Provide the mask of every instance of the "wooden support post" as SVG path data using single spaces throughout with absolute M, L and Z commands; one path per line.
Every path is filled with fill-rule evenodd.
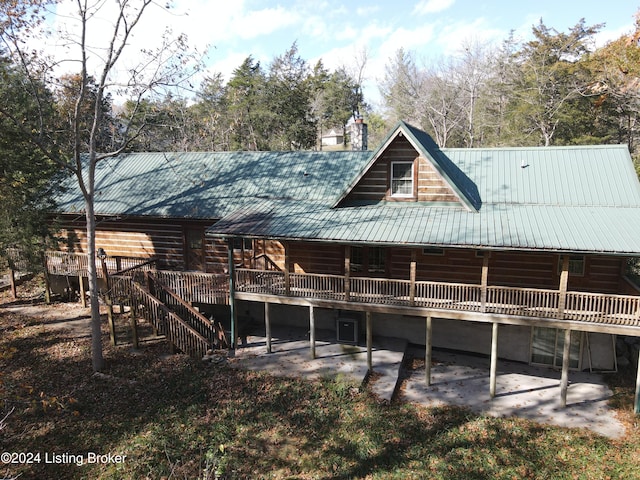
M 17 290 L 16 283 L 15 272 L 13 268 L 11 268 L 10 271 L 10 285 L 13 299 L 17 299 Z
M 110 335 L 110 340 L 112 345 L 116 346 L 117 342 L 113 312 L 113 307 L 110 295 L 110 284 L 108 271 L 105 260 L 104 258 L 101 258 L 102 269 L 106 287 L 105 296 L 105 301 L 107 308 L 108 323 Z
M 636 385 L 635 393 L 634 412 L 636 414 L 640 414 L 640 352 L 639 352 L 637 368 L 637 372 Z
M 237 309 L 235 295 L 235 275 L 234 252 L 234 243 L 233 238 L 228 238 L 228 262 L 229 284 L 229 294 L 230 316 L 230 327 L 231 331 L 230 348 L 232 351 L 236 349 L 237 342 L 236 333 Z
M 562 255 L 562 269 L 560 279 L 559 289 L 558 310 L 558 315 L 560 319 L 564 318 L 564 313 L 566 306 L 566 299 L 568 280 L 569 259 L 569 255 Z
M 291 287 L 290 282 L 290 263 L 289 246 L 288 242 L 284 242 L 285 258 L 284 272 L 285 288 L 285 295 L 290 297 L 290 291 Z
M 350 296 L 351 286 L 350 282 L 351 258 L 351 246 L 347 245 L 345 248 L 344 274 L 344 276 L 345 301 L 350 301 Z
M 50 283 L 48 268 L 46 252 L 43 256 L 44 275 L 45 287 L 45 303 L 47 304 L 51 304 Z
M 313 305 L 310 305 L 309 308 L 310 333 L 310 351 L 311 359 L 316 359 L 315 333 L 315 316 L 314 309 Z
M 426 385 L 429 386 L 431 385 L 432 351 L 432 317 L 428 316 L 426 319 L 426 327 L 425 350 L 425 375 Z
M 139 347 L 138 329 L 137 322 L 137 309 L 135 299 L 133 295 L 131 295 L 130 303 L 131 307 L 130 308 L 130 318 L 131 336 L 133 348 L 137 350 Z
M 416 285 L 417 255 L 416 250 L 412 248 L 411 252 L 410 273 L 410 290 L 409 294 L 410 298 L 410 305 L 413 306 L 415 305 Z
M 483 262 L 481 278 L 481 312 L 486 312 L 486 308 L 488 289 L 488 274 L 489 266 L 490 252 L 483 252 Z
M 271 333 L 270 310 L 270 304 L 266 301 L 264 307 L 265 326 L 266 342 L 267 353 L 272 353 L 272 342 Z
M 87 307 L 86 300 L 86 290 L 84 281 L 84 277 L 81 273 L 78 277 L 79 283 L 79 291 L 82 309 Z
M 492 328 L 491 360 L 490 369 L 490 397 L 494 398 L 496 394 L 496 374 L 497 368 L 498 346 L 498 323 L 494 322 Z
M 371 372 L 373 371 L 372 354 L 372 337 L 373 339 L 372 330 L 372 315 L 370 311 L 365 312 L 366 320 L 366 333 L 367 355 L 367 363 L 368 371 Z
M 564 337 L 563 359 L 561 379 L 561 407 L 566 407 L 567 403 L 568 379 L 570 359 L 571 333 L 571 329 L 566 329 Z

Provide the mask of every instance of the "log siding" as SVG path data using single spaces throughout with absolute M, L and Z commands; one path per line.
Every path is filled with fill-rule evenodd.
M 459 203 L 460 201 L 458 197 L 447 183 L 434 168 L 430 161 L 420 155 L 417 151 L 405 137 L 397 137 L 371 167 L 356 186 L 352 190 L 346 198 L 345 202 L 379 201 L 383 200 L 392 201 L 410 201 Z M 390 187 L 391 181 L 391 166 L 392 162 L 414 162 L 414 195 L 409 197 L 395 197 L 391 195 Z
M 96 228 L 96 246 L 104 249 L 109 256 L 118 256 L 144 258 L 158 258 L 160 268 L 182 270 L 186 268 L 186 244 L 185 233 L 188 228 L 199 228 L 203 230 L 214 221 L 178 221 L 166 219 L 123 218 L 97 217 Z M 68 217 L 62 216 L 59 221 L 60 250 L 73 253 L 87 253 L 86 227 L 84 218 L 80 216 Z M 222 273 L 227 267 L 227 250 L 226 243 L 220 240 L 212 240 L 204 237 L 205 272 Z

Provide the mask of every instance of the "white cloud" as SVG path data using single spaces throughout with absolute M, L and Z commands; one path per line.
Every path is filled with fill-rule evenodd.
M 455 53 L 460 50 L 463 45 L 469 41 L 477 41 L 481 43 L 491 43 L 503 41 L 509 33 L 501 29 L 491 27 L 485 18 L 479 18 L 470 23 L 459 22 L 445 27 L 435 35 L 436 42 L 441 48 L 441 53 L 445 55 L 450 55 Z
M 374 14 L 380 11 L 380 6 L 376 5 L 368 5 L 364 6 L 360 6 L 356 8 L 356 14 L 359 16 L 369 16 Z
M 414 8 L 413 13 L 416 14 L 423 15 L 440 12 L 445 10 L 451 7 L 455 2 L 455 0 L 421 0 Z
M 282 28 L 296 24 L 299 20 L 298 15 L 292 11 L 284 9 L 282 6 L 275 8 L 270 8 L 262 10 L 246 12 L 241 18 L 234 18 L 234 33 L 243 39 L 251 39 L 272 33 Z
M 227 82 L 229 80 L 234 70 L 240 66 L 249 55 L 241 52 L 233 52 L 226 55 L 224 58 L 214 61 L 207 69 L 208 74 L 221 73 Z
M 613 30 L 604 30 L 595 35 L 595 47 L 599 48 L 603 46 L 612 41 L 616 40 L 625 35 L 628 35 L 634 31 L 634 27 L 630 21 L 629 25 L 621 27 L 617 29 Z
M 385 60 L 394 56 L 396 51 L 402 48 L 407 51 L 416 50 L 420 47 L 425 47 L 435 39 L 435 26 L 432 24 L 426 24 L 414 29 L 406 29 L 403 27 L 398 28 L 388 35 L 380 46 L 379 50 L 380 54 Z

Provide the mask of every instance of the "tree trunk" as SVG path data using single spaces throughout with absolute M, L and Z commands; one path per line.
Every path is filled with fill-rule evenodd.
M 98 292 L 99 292 L 96 267 L 96 240 L 95 229 L 96 225 L 94 213 L 93 202 L 86 202 L 87 247 L 88 267 L 88 278 L 90 297 L 91 319 L 91 347 L 92 363 L 94 371 L 101 371 L 104 366 L 104 361 L 102 349 L 101 323 Z

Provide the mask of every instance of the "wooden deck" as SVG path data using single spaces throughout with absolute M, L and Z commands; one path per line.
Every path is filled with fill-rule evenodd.
M 235 291 L 239 299 L 304 305 L 312 303 L 318 306 L 358 310 L 385 311 L 409 315 L 421 315 L 428 312 L 448 318 L 487 321 L 511 316 L 514 323 L 527 324 L 531 321 L 548 320 L 558 326 L 578 323 L 582 326 L 612 327 L 593 331 L 612 333 L 624 330 L 626 334 L 640 336 L 640 296 L 607 294 L 598 293 L 470 284 L 357 277 L 304 273 L 288 273 L 277 270 L 240 269 L 235 270 Z M 155 271 L 156 278 L 187 302 L 194 304 L 229 304 L 229 279 L 227 275 L 193 272 Z M 86 274 L 86 255 L 50 251 L 47 255 L 47 266 L 49 273 L 69 276 Z M 109 274 L 117 276 L 127 270 L 146 270 L 154 268 L 149 259 L 109 257 L 105 260 Z M 103 269 L 97 268 L 97 272 L 101 275 Z M 111 287 L 117 289 L 117 281 Z
M 605 294 L 574 291 L 562 292 L 558 290 L 492 286 L 468 284 L 353 277 L 331 275 L 303 274 L 245 269 L 237 269 L 236 291 L 244 298 L 251 298 L 247 294 L 314 299 L 359 304 L 385 305 L 421 309 L 432 309 L 440 311 L 466 312 L 571 321 L 605 325 L 640 327 L 640 296 Z

